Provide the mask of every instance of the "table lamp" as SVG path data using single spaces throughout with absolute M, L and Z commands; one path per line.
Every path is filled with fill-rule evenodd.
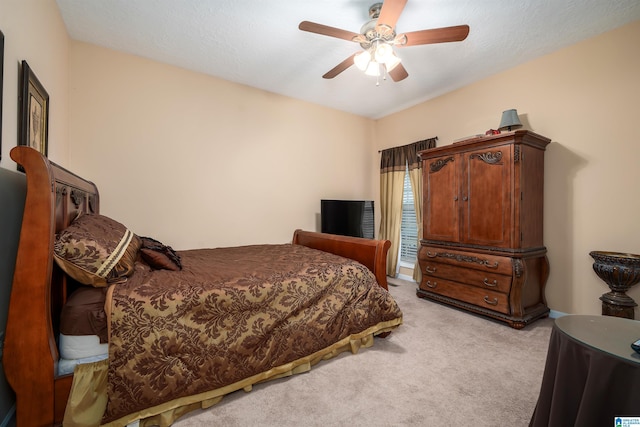
M 522 124 L 519 119 L 516 109 L 510 109 L 503 112 L 502 115 L 501 121 L 499 126 L 499 130 L 503 131 L 504 130 L 510 131 L 514 128 L 518 128 L 522 126 Z

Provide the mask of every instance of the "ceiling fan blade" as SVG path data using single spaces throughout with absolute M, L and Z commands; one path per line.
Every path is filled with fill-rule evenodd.
M 396 39 L 406 38 L 405 42 L 400 41 L 397 45 L 401 47 L 419 45 L 439 43 L 461 41 L 465 39 L 469 33 L 469 25 L 459 25 L 461 26 L 456 26 L 425 30 L 410 32 L 398 35 Z
M 401 63 L 396 66 L 390 71 L 388 73 L 390 77 L 395 81 L 393 82 L 398 82 L 408 77 L 408 73 Z
M 300 30 L 328 36 L 343 39 L 350 41 L 354 41 L 354 38 L 360 37 L 360 34 L 320 24 L 307 21 L 302 21 L 299 25 Z
M 382 5 L 382 8 L 379 15 L 377 22 L 377 26 L 387 26 L 394 30 L 397 21 L 401 14 L 408 0 L 385 0 Z
M 354 58 L 357 53 L 355 53 L 349 57 L 336 66 L 332 69 L 323 75 L 322 77 L 326 79 L 330 79 L 335 77 L 339 74 L 344 71 L 352 65 L 354 64 Z

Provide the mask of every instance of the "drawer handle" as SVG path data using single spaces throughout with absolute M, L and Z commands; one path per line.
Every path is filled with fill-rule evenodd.
M 434 281 L 432 285 L 431 281 L 427 281 L 426 284 L 427 287 L 432 288 L 436 288 L 437 286 L 437 282 Z
M 431 258 L 434 258 L 438 256 L 438 254 L 437 253 L 433 253 L 429 251 L 427 251 L 427 256 Z
M 484 299 L 485 303 L 489 304 L 490 305 L 494 305 L 494 306 L 498 304 L 498 300 L 499 299 L 495 298 L 491 301 L 488 296 L 485 296 Z
M 483 265 L 488 268 L 498 268 L 499 264 L 498 261 L 495 261 L 493 265 L 490 264 L 488 260 L 484 260 L 480 263 Z
M 432 268 L 431 268 L 428 266 L 426 266 L 425 269 L 426 272 L 431 274 L 435 273 L 437 269 L 436 267 Z
M 489 287 L 493 287 L 497 286 L 497 280 L 493 280 L 493 282 L 492 283 L 488 281 L 489 280 L 485 277 L 483 281 L 483 284 Z

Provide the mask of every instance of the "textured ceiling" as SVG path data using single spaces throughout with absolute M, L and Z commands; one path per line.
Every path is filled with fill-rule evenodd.
M 395 48 L 410 77 L 397 83 L 389 79 L 376 86 L 376 78 L 367 76 L 353 66 L 333 79 L 322 79 L 322 75 L 361 48 L 357 43 L 298 30 L 298 23 L 306 20 L 358 33 L 368 18 L 368 10 L 374 0 L 126 0 L 56 0 L 71 38 L 215 76 L 223 79 L 375 119 L 422 102 L 517 65 L 633 21 L 640 19 L 640 0 L 409 0 L 396 25 L 397 33 L 464 24 L 471 26 L 469 36 L 462 42 Z

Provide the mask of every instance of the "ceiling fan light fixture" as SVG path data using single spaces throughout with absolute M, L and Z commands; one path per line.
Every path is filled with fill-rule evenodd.
M 401 61 L 399 57 L 392 53 L 384 62 L 387 73 L 388 72 L 395 68 L 396 66 L 400 64 Z
M 365 71 L 365 74 L 371 76 L 377 77 L 381 75 L 380 68 L 380 64 L 374 61 L 371 61 L 368 65 Z
M 394 54 L 392 47 L 387 43 L 383 42 L 377 44 L 375 51 L 375 58 L 377 62 L 385 62 L 393 56 Z
M 370 52 L 365 50 L 359 53 L 354 56 L 354 63 L 358 69 L 362 71 L 366 71 L 369 64 L 370 64 L 371 60 L 371 56 Z

